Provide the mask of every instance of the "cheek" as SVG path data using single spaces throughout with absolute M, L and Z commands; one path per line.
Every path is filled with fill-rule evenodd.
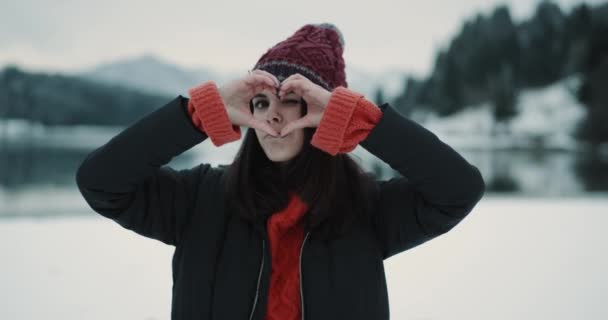
M 253 118 L 256 119 L 261 119 L 262 117 L 261 113 L 259 111 L 255 111 L 255 109 L 252 114 Z
M 261 142 L 261 140 L 263 137 L 263 135 L 261 131 L 257 129 L 253 128 L 251 129 L 253 129 L 258 140 L 259 141 Z
M 290 110 L 288 117 L 289 120 L 295 120 L 299 119 L 303 117 L 302 113 L 301 106 L 300 107 L 296 107 Z
M 300 150 L 303 148 L 303 144 L 305 139 L 304 130 L 305 129 L 299 129 L 297 133 L 296 138 L 294 142 L 294 148 L 299 151 Z

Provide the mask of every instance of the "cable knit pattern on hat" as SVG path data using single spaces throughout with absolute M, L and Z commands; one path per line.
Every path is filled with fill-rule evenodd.
M 370 131 L 379 121 L 383 114 L 382 110 L 372 102 L 368 100 L 361 94 L 343 87 L 339 87 L 334 89 L 318 126 L 311 140 L 312 145 L 334 156 L 339 153 L 346 153 L 355 149 L 358 144 L 368 136 Z
M 241 131 L 239 126 L 233 125 L 230 121 L 223 101 L 216 85 L 213 81 L 208 81 L 200 85 L 189 89 L 190 99 L 188 105 L 188 111 L 192 121 L 196 127 L 208 135 L 215 146 L 220 146 L 226 143 L 241 139 Z
M 292 74 L 299 73 L 321 86 L 329 90 L 341 85 L 347 87 L 345 64 L 343 57 L 343 48 L 344 39 L 339 29 L 333 24 L 327 23 L 323 24 L 307 24 L 296 31 L 293 35 L 278 43 L 261 56 L 253 69 L 262 69 L 275 75 L 280 81 Z
M 267 309 L 266 320 L 296 320 L 301 318 L 301 301 L 299 275 L 300 248 L 303 242 L 304 230 L 302 217 L 308 209 L 308 205 L 304 202 L 294 193 L 290 193 L 288 207 L 272 215 L 267 221 L 267 229 L 269 238 L 272 261 L 272 267 Z

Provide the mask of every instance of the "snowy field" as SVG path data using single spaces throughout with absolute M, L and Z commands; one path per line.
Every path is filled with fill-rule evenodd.
M 436 319 L 470 320 L 475 319 L 552 319 L 608 319 L 608 233 L 604 230 L 608 224 L 608 196 L 545 199 L 498 197 L 490 194 L 483 199 L 469 216 L 449 233 L 387 260 L 385 264 L 389 289 L 391 319 L 431 320 Z M 65 320 L 104 319 L 169 319 L 171 300 L 171 264 L 172 248 L 160 242 L 141 237 L 90 211 L 90 215 L 42 219 L 6 218 L 0 220 L 0 250 L 2 257 L 0 268 L 0 318 L 13 320 L 34 319 Z

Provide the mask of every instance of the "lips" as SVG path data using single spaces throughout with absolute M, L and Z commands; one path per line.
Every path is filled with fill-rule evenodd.
M 269 134 L 267 134 L 265 138 L 273 140 L 282 140 L 290 136 L 291 136 L 292 133 L 287 134 L 286 136 L 282 137 L 278 136 L 280 137 L 275 137 Z

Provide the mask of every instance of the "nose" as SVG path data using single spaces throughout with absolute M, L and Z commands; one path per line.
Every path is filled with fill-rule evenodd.
M 274 125 L 279 124 L 283 122 L 283 116 L 281 112 L 277 103 L 270 103 L 266 113 L 266 120 L 269 124 Z

